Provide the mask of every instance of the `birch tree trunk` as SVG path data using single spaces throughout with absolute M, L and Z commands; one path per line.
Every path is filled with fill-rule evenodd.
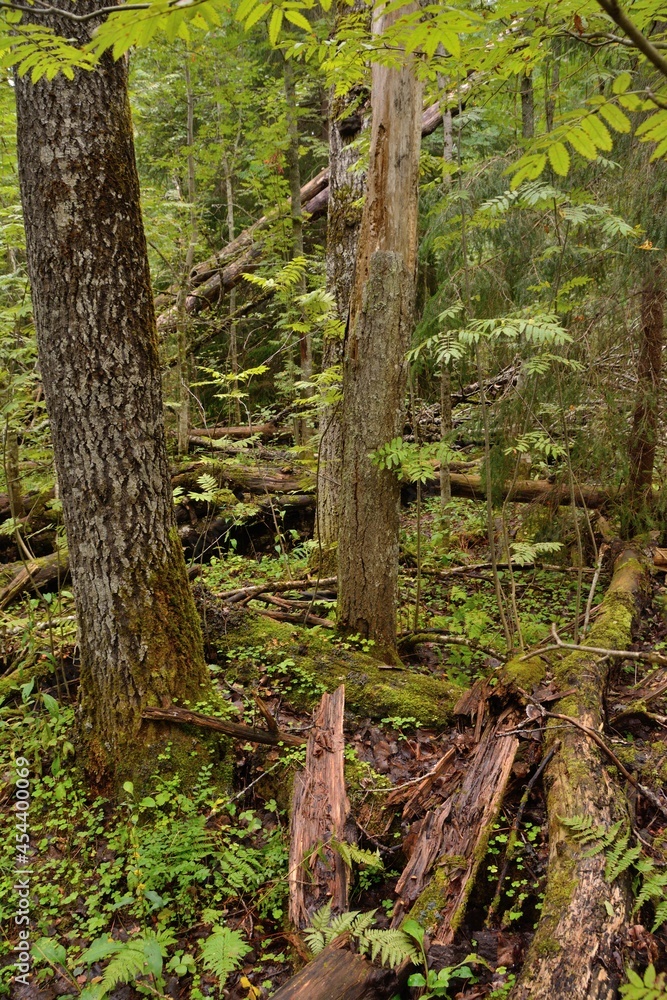
M 401 70 L 374 64 L 372 72 L 372 130 L 367 193 L 363 214 L 345 350 L 343 385 L 343 443 L 339 545 L 339 582 L 338 619 L 342 630 L 375 640 L 378 655 L 396 659 L 396 620 L 400 489 L 396 475 L 373 464 L 369 454 L 402 432 L 407 384 L 406 357 L 413 319 L 417 241 L 419 153 L 421 128 L 422 88 L 408 62 Z M 374 31 L 381 33 L 398 12 L 376 16 Z
M 16 80 L 19 172 L 39 355 L 67 531 L 79 626 L 81 692 L 79 710 L 82 735 L 90 769 L 103 787 L 126 777 L 149 775 L 167 734 L 161 724 L 141 724 L 142 708 L 189 700 L 194 704 L 209 688 L 198 617 L 190 593 L 182 551 L 174 523 L 163 419 L 156 329 L 127 91 L 127 61 L 104 56 L 95 72 L 76 71 L 72 82 L 61 75 L 32 85 L 29 74 Z M 58 34 L 83 40 L 94 26 L 79 27 L 55 14 L 47 20 Z M 99 8 L 101 0 L 81 4 L 81 13 Z M 177 747 L 179 735 L 168 731 Z

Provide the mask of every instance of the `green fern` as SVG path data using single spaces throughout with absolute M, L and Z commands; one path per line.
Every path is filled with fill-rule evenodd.
M 641 844 L 630 845 L 630 833 L 627 829 L 621 833 L 623 822 L 619 821 L 607 828 L 600 824 L 594 824 L 590 817 L 576 816 L 571 818 L 559 817 L 560 822 L 568 829 L 573 840 L 582 845 L 591 845 L 585 856 L 592 857 L 603 853 L 605 857 L 605 878 L 611 883 L 632 867 L 639 876 L 640 882 L 632 912 L 637 913 L 645 903 L 652 903 L 655 909 L 654 921 L 652 929 L 653 933 L 667 921 L 667 871 L 659 869 L 653 859 L 645 854 Z
M 133 982 L 141 976 L 151 976 L 159 980 L 162 974 L 163 959 L 167 954 L 167 946 L 175 942 L 174 933 L 168 930 L 156 931 L 147 928 L 140 936 L 131 939 L 121 945 L 104 973 L 101 985 L 100 996 L 103 997 L 120 984 Z
M 243 958 L 251 949 L 249 945 L 245 942 L 241 933 L 228 927 L 218 926 L 202 945 L 202 960 L 204 968 L 211 972 L 218 978 L 219 986 L 223 988 L 230 973 L 240 966 Z
M 366 955 L 370 955 L 372 961 L 378 960 L 384 966 L 395 968 L 407 960 L 419 964 L 420 956 L 413 939 L 402 930 L 372 928 L 376 911 L 363 912 L 350 911 L 331 918 L 331 900 L 328 903 L 313 914 L 310 926 L 303 932 L 307 945 L 312 954 L 316 955 L 325 947 L 344 933 L 348 933 L 360 953 Z

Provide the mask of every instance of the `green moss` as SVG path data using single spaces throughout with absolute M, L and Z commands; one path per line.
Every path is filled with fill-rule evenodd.
M 420 895 L 411 910 L 409 916 L 416 921 L 429 932 L 440 922 L 442 913 L 446 905 L 447 899 L 447 892 L 451 879 L 451 867 L 444 866 L 438 868 L 427 886 Z
M 518 658 L 512 659 L 505 665 L 504 670 L 509 679 L 526 691 L 530 693 L 533 689 L 543 682 L 546 674 L 546 664 L 540 657 L 532 657 L 523 661 Z
M 346 684 L 346 707 L 359 715 L 377 719 L 391 716 L 414 717 L 420 725 L 445 726 L 451 721 L 454 705 L 462 690 L 451 682 L 420 674 L 409 668 L 389 671 L 381 670 L 377 662 L 369 656 L 356 650 L 337 648 L 333 639 L 314 631 L 299 628 L 248 612 L 236 614 L 216 638 L 221 652 L 228 657 L 230 668 L 235 668 L 246 683 L 257 681 L 258 669 L 247 662 L 239 664 L 239 653 L 246 649 L 260 650 L 265 662 L 291 659 L 295 666 L 286 668 L 286 676 L 292 670 L 298 673 L 299 683 L 291 685 L 285 692 L 287 698 L 295 707 L 307 709 L 317 702 L 322 688 L 332 691 L 342 683 Z

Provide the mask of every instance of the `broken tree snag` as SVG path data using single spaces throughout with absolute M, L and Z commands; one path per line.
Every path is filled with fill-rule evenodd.
M 347 911 L 349 883 L 349 870 L 339 851 L 330 846 L 332 841 L 343 842 L 350 807 L 345 788 L 343 718 L 346 689 L 341 685 L 335 692 L 323 695 L 308 741 L 305 769 L 295 777 L 290 832 L 289 878 L 289 916 L 294 927 L 303 928 L 308 924 L 313 912 L 323 906 L 331 897 L 333 913 Z
M 479 865 L 483 859 L 492 828 L 501 806 L 518 746 L 518 739 L 513 735 L 503 735 L 500 722 L 488 726 L 467 767 L 463 783 L 441 805 L 422 820 L 417 836 L 417 843 L 396 887 L 398 899 L 394 912 L 393 926 L 399 926 L 407 911 L 431 932 L 435 943 L 450 944 L 461 922 Z
M 515 1000 L 541 1000 L 553 997 L 566 997 L 578 1000 L 609 1000 L 617 995 L 613 972 L 619 968 L 616 956 L 631 905 L 630 884 L 621 879 L 609 884 L 604 877 L 605 854 L 592 857 L 568 835 L 559 818 L 584 817 L 607 828 L 619 820 L 629 823 L 629 809 L 620 779 L 609 774 L 607 763 L 596 743 L 579 729 L 557 721 L 548 725 L 546 741 L 547 750 L 558 738 L 562 744 L 546 771 L 549 842 L 549 857 L 547 885 L 540 922 L 514 995 Z M 616 560 L 612 581 L 588 638 L 591 646 L 615 649 L 626 649 L 631 640 L 633 623 L 645 597 L 648 581 L 648 567 L 641 553 L 629 547 Z M 556 714 L 569 717 L 599 733 L 604 720 L 603 699 L 609 660 L 592 653 L 578 650 L 555 664 L 555 681 L 559 689 L 569 693 L 553 706 Z
M 345 934 L 334 941 L 313 960 L 272 995 L 272 1000 L 388 1000 L 397 993 L 399 983 L 396 974 L 391 970 L 375 966 L 366 957 L 352 952 L 346 947 L 347 942 Z

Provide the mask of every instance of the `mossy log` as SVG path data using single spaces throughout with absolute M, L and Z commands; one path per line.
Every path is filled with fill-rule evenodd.
M 307 493 L 314 489 L 314 478 L 311 473 L 303 471 L 284 471 L 273 465 L 246 462 L 242 464 L 234 462 L 194 462 L 175 470 L 172 476 L 172 486 L 179 486 L 186 490 L 201 491 L 197 479 L 204 474 L 212 476 L 219 487 L 239 488 L 257 494 L 266 494 Z
M 546 748 L 560 740 L 561 746 L 546 771 L 549 841 L 549 860 L 547 885 L 540 922 L 512 1000 L 550 1000 L 555 997 L 571 1000 L 612 1000 L 617 994 L 617 954 L 632 904 L 629 883 L 621 879 L 609 884 L 604 877 L 605 855 L 589 856 L 586 849 L 569 838 L 561 819 L 581 816 L 607 827 L 620 820 L 629 824 L 628 803 L 623 789 L 610 774 L 598 747 L 581 730 L 558 721 L 547 729 Z M 607 648 L 626 648 L 631 641 L 633 624 L 646 596 L 649 569 L 640 551 L 628 547 L 616 560 L 612 580 L 588 639 L 591 645 Z M 609 663 L 594 654 L 578 651 L 555 663 L 555 680 L 560 690 L 571 692 L 554 706 L 560 716 L 570 716 L 596 732 L 603 726 L 603 697 Z
M 322 686 L 330 692 L 345 683 L 347 709 L 357 716 L 378 719 L 394 716 L 413 716 L 419 725 L 438 728 L 448 726 L 453 718 L 453 709 L 462 689 L 449 681 L 418 673 L 412 668 L 386 670 L 369 655 L 351 648 L 349 643 L 337 643 L 335 636 L 326 636 L 245 610 L 234 610 L 224 615 L 211 599 L 207 597 L 205 620 L 208 647 L 215 646 L 227 658 L 230 672 L 236 668 L 242 681 L 253 684 L 257 678 L 238 657 L 239 652 L 248 648 L 258 649 L 269 655 L 273 654 L 282 660 L 288 658 L 294 661 L 292 670 L 299 683 L 291 685 L 286 695 L 288 701 L 300 708 L 311 708 L 317 703 Z

